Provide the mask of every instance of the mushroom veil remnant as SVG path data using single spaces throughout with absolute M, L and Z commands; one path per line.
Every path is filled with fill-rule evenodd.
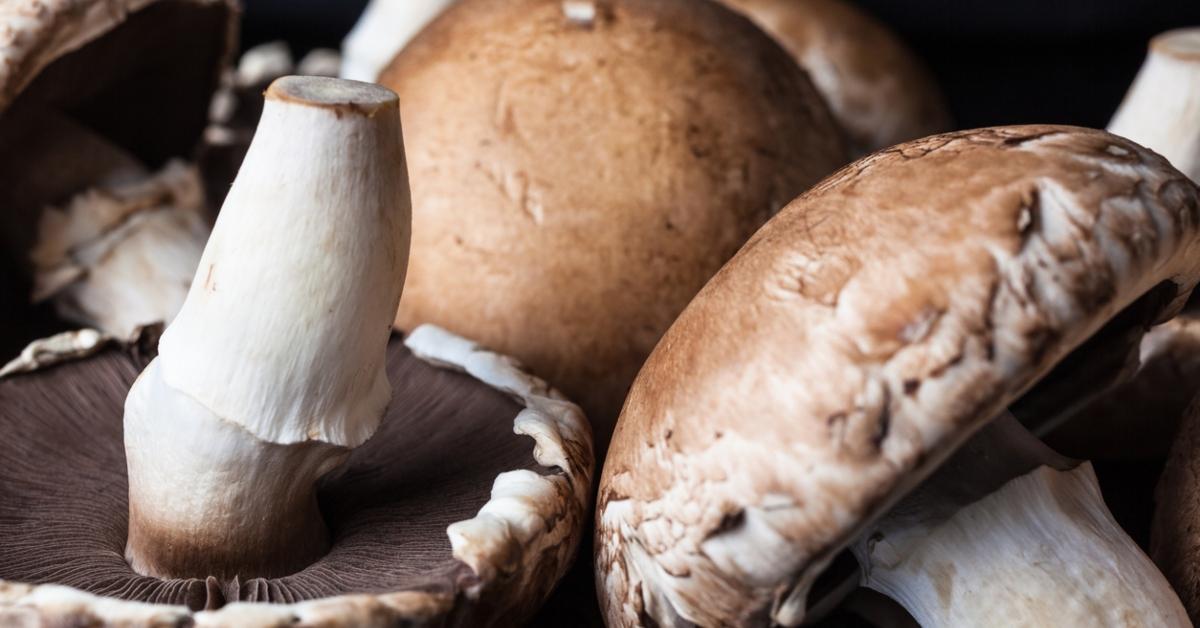
M 902 144 L 852 163 L 795 200 L 759 231 L 702 290 L 671 327 L 639 374 L 622 413 L 604 469 L 597 506 L 597 581 L 610 625 L 798 625 L 805 619 L 819 575 L 848 547 L 859 558 L 863 583 L 895 598 L 924 626 L 988 625 L 999 621 L 1033 625 L 1126 625 L 1187 626 L 1187 615 L 1168 583 L 1107 512 L 1090 467 L 1056 456 L 1011 417 L 1032 396 L 1043 413 L 1060 412 L 1038 392 L 1073 380 L 1081 371 L 1073 351 L 1110 341 L 1124 352 L 1128 339 L 1177 314 L 1200 277 L 1200 189 L 1161 157 L 1127 140 L 1100 131 L 1060 126 L 1015 126 L 951 133 Z M 1120 380 L 1101 372 L 1095 382 Z
M 21 285 L 34 303 L 50 302 L 59 317 L 72 324 L 93 327 L 125 341 L 137 327 L 169 320 L 181 305 L 208 232 L 210 220 L 197 168 L 188 162 L 198 144 L 219 74 L 234 48 L 237 11 L 233 0 L 13 0 L 0 6 L 0 196 L 0 251 L 19 272 L 5 281 Z M 33 339 L 27 335 L 10 342 L 23 343 Z
M 422 325 L 401 341 L 391 326 L 404 281 L 410 238 L 410 205 L 397 96 L 379 85 L 330 78 L 284 77 L 271 84 L 257 131 L 207 244 L 183 308 L 157 344 L 111 345 L 95 355 L 0 381 L 0 429 L 21 437 L 0 443 L 5 482 L 0 483 L 0 624 L 23 614 L 44 623 L 159 621 L 203 625 L 274 626 L 290 623 L 379 626 L 418 624 L 509 625 L 530 616 L 569 566 L 582 533 L 591 482 L 591 437 L 580 409 L 509 359 L 439 328 Z
M 1109 131 L 1140 143 L 1160 153 L 1179 169 L 1194 180 L 1200 180 L 1200 27 L 1170 31 L 1156 37 L 1151 41 L 1147 57 L 1133 84 L 1108 127 Z

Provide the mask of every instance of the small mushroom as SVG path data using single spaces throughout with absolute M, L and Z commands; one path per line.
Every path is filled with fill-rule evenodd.
M 795 63 L 757 27 L 718 4 L 688 0 L 619 0 L 565 3 L 558 0 L 462 0 L 424 30 L 381 75 L 380 82 L 400 93 L 413 187 L 413 258 L 396 322 L 400 330 L 434 322 L 515 357 L 580 401 L 594 427 L 602 451 L 631 380 L 661 335 L 702 284 L 782 205 L 844 162 L 839 133 L 818 93 Z
M 481 625 L 517 623 L 534 610 L 572 559 L 588 506 L 592 460 L 590 434 L 579 408 L 507 359 L 436 327 L 419 327 L 402 341 L 390 331 L 407 264 L 410 216 L 396 94 L 376 85 L 315 77 L 286 77 L 269 87 L 262 121 L 204 251 L 186 303 L 160 339 L 157 358 L 113 344 L 95 356 L 0 382 L 0 430 L 9 435 L 0 448 L 0 579 L 40 586 L 0 584 L 0 624 L 24 614 L 41 623 L 134 622 L 155 618 L 175 624 L 265 626 L 300 623 L 377 626 L 407 623 Z
M 1154 625 L 1186 625 L 1179 603 L 1162 577 L 1107 514 L 1088 466 L 1065 462 L 1043 449 L 1011 419 L 993 423 L 1045 381 L 1071 379 L 1072 353 L 1090 338 L 1119 338 L 1175 315 L 1200 277 L 1200 189 L 1160 157 L 1131 142 L 1100 131 L 1058 126 L 1018 126 L 952 133 L 907 143 L 862 159 L 815 186 L 764 226 L 686 307 L 643 367 L 625 404 L 604 469 L 597 508 L 596 571 L 609 625 L 800 624 L 819 576 L 847 546 L 858 546 L 867 583 L 893 593 L 923 626 L 985 625 L 1001 620 L 1046 625 L 1101 625 L 1134 616 Z M 991 422 L 961 456 L 953 453 Z M 1070 553 L 1054 554 L 1059 534 Z
M 950 117 L 936 83 L 921 61 L 885 26 L 866 13 L 841 0 L 720 0 L 725 4 L 745 14 L 777 40 L 809 74 L 817 88 L 830 104 L 834 116 L 847 134 L 856 157 L 897 143 L 951 130 Z
M 340 74 L 343 78 L 366 81 L 375 81 L 380 73 L 404 46 L 430 22 L 456 0 L 370 0 L 359 19 L 342 44 L 342 61 Z
M 180 160 L 191 157 L 205 123 L 207 106 L 222 67 L 234 45 L 235 8 L 231 0 L 18 0 L 0 7 L 0 182 L 0 250 L 25 277 L 10 277 L 37 301 L 52 300 L 60 317 L 125 339 L 137 326 L 167 320 L 179 309 L 208 231 L 209 218 L 196 168 Z
M 1200 180 L 1200 27 L 1169 31 L 1154 38 L 1150 44 L 1147 58 L 1110 124 L 1108 130 L 1142 144 L 1165 156 L 1175 166 L 1194 180 Z

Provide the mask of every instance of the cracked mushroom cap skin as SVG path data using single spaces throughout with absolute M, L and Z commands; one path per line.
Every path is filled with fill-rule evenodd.
M 749 21 L 714 3 L 685 0 L 616 0 L 589 2 L 550 0 L 464 0 L 452 6 L 412 41 L 379 78 L 400 95 L 413 199 L 412 258 L 396 322 L 401 330 L 429 321 L 514 356 L 580 402 L 595 428 L 598 450 L 602 452 L 630 382 L 663 332 L 705 281 L 780 207 L 846 161 L 838 131 L 818 93 L 789 56 Z
M 794 201 L 766 226 L 711 280 L 670 329 L 642 370 L 624 407 L 603 472 L 597 509 L 597 580 L 609 625 L 797 624 L 803 618 L 807 592 L 820 571 L 869 521 L 882 514 L 974 432 L 1048 374 L 1067 354 L 1141 297 L 1166 292 L 1152 322 L 1168 318 L 1181 307 L 1200 273 L 1200 190 L 1159 156 L 1105 132 L 1070 127 L 1018 126 L 975 130 L 930 137 L 882 151 L 846 167 Z
M 47 328 L 44 320 L 52 315 L 30 312 L 26 297 L 33 291 L 27 275 L 40 272 L 40 264 L 29 255 L 39 240 L 44 207 L 67 205 L 75 196 L 106 183 L 123 182 L 143 168 L 147 173 L 159 170 L 169 158 L 191 155 L 207 122 L 208 106 L 222 70 L 235 49 L 238 10 L 235 0 L 13 0 L 0 3 L 0 206 L 0 254 L 11 271 L 4 279 L 23 297 L 11 306 L 13 321 L 0 344 L 9 356 L 31 339 L 63 328 Z M 67 254 L 53 261 L 70 267 L 73 258 Z M 151 206 L 159 198 L 146 197 Z
M 387 348 L 387 370 L 394 396 L 379 432 L 318 486 L 319 501 L 332 535 L 332 550 L 297 573 L 275 578 L 154 578 L 136 574 L 123 557 L 128 507 L 121 417 L 124 399 L 137 374 L 154 358 L 157 337 L 131 345 L 108 344 L 86 359 L 72 360 L 0 382 L 0 429 L 8 435 L 0 450 L 0 625 L 105 625 L 287 626 L 291 625 L 420 626 L 512 625 L 533 613 L 574 558 L 588 512 L 592 467 L 591 436 L 581 411 L 544 382 L 524 372 L 513 361 L 438 328 L 424 326 L 402 340 L 395 335 Z
M 848 2 L 840 0 L 720 0 L 725 4 L 745 14 L 776 39 L 808 73 L 831 107 L 833 114 L 848 136 L 853 154 L 861 155 L 902 142 L 950 130 L 953 124 L 938 86 L 921 60 L 881 23 Z

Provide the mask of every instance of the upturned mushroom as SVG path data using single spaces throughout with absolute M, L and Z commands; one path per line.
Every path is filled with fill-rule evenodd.
M 456 0 L 370 0 L 359 19 L 342 44 L 342 62 L 340 74 L 343 78 L 366 81 L 375 81 L 381 72 L 404 46 L 430 22 Z
M 580 402 L 593 424 L 602 451 L 629 385 L 645 357 L 688 300 L 763 222 L 787 201 L 844 162 L 839 133 L 819 95 L 794 61 L 752 23 L 715 3 L 686 0 L 578 2 L 551 0 L 460 0 L 412 41 L 379 77 L 400 94 L 413 187 L 414 255 L 396 324 L 401 330 L 432 322 L 516 357 Z
M 0 198 L 0 246 L 12 267 L 23 269 L 24 278 L 8 277 L 4 281 L 20 283 L 34 301 L 52 301 L 60 317 L 126 339 L 137 326 L 170 319 L 182 302 L 209 229 L 209 218 L 196 168 L 180 160 L 190 158 L 204 128 L 209 101 L 222 66 L 233 49 L 236 12 L 233 0 L 18 0 L 0 7 Z M 28 338 L 5 339 L 20 343 Z
M 720 0 L 725 4 L 743 13 L 776 39 L 809 74 L 817 88 L 829 103 L 833 114 L 848 136 L 852 152 L 857 156 L 899 143 L 951 129 L 950 117 L 937 84 L 918 57 L 889 29 L 866 13 L 841 0 Z
M 163 334 L 154 360 L 113 347 L 96 356 L 0 382 L 0 429 L 10 436 L 0 447 L 0 579 L 29 584 L 0 584 L 0 623 L 23 617 L 45 623 L 193 622 L 197 625 L 272 626 L 299 622 L 356 625 L 453 622 L 468 625 L 517 622 L 532 612 L 566 568 L 583 529 L 592 466 L 590 434 L 580 409 L 503 357 L 435 327 L 420 327 L 401 342 L 390 330 L 409 254 L 409 202 L 396 94 L 379 86 L 335 79 L 288 77 L 272 83 L 257 133 L 213 230 L 183 309 Z
M 1151 625 L 1187 625 L 1183 610 L 1167 582 L 1106 512 L 1089 467 L 1060 460 L 1004 415 L 1041 387 L 1073 377 L 1079 363 L 1070 356 L 1090 338 L 1123 338 L 1177 313 L 1200 276 L 1200 189 L 1158 155 L 1114 135 L 1075 127 L 1021 126 L 950 133 L 900 145 L 855 162 L 797 199 L 755 235 L 686 308 L 643 367 L 624 407 L 605 466 L 597 509 L 597 577 L 609 625 L 800 624 L 815 581 L 844 548 L 856 546 L 867 584 L 893 595 L 925 626 L 989 625 L 999 621 L 1043 625 L 1121 625 L 1130 617 Z
M 1110 124 L 1108 130 L 1151 148 L 1166 157 L 1175 166 L 1194 180 L 1200 180 L 1200 27 L 1169 31 L 1154 38 L 1150 44 L 1147 58 Z

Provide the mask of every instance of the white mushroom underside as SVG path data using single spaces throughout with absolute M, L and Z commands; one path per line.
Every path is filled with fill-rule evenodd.
M 1086 463 L 1066 472 L 1043 467 L 1008 482 L 1000 490 L 966 507 L 935 527 L 917 526 L 863 540 L 854 549 L 864 569 L 864 584 L 900 602 L 924 628 L 987 626 L 1191 626 L 1185 611 L 1163 576 L 1117 524 L 1104 505 L 1092 467 Z
M 586 512 L 591 485 L 592 443 L 590 429 L 580 408 L 535 376 L 525 373 L 512 359 L 484 350 L 474 343 L 432 325 L 416 328 L 405 341 L 415 356 L 439 367 L 461 371 L 517 400 L 526 408 L 514 419 L 514 432 L 534 439 L 534 458 L 540 465 L 557 468 L 562 472 L 543 476 L 522 469 L 498 475 L 490 499 L 473 518 L 447 527 L 454 557 L 469 565 L 481 581 L 465 593 L 476 598 L 502 578 L 512 578 L 505 586 L 520 589 L 537 579 L 540 564 L 549 563 L 565 569 L 574 544 L 567 542 L 576 531 L 571 517 L 562 516 L 570 511 Z M 181 606 L 154 605 L 99 597 L 71 588 L 52 585 L 32 586 L 0 581 L 0 623 L 25 617 L 41 619 L 91 614 L 107 623 L 140 625 L 157 621 L 176 626 L 190 618 L 199 626 L 267 626 L 335 620 L 361 626 L 391 626 L 394 616 L 433 616 L 444 612 L 454 601 L 430 592 L 408 592 L 374 595 L 346 595 L 285 605 L 235 603 L 216 611 L 192 612 Z

